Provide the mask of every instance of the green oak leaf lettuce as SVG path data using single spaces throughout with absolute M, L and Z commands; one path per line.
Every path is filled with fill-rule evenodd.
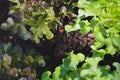
M 120 73 L 119 69 L 120 71 L 119 67 L 120 69 L 120 63 L 116 62 L 113 63 L 113 64 L 116 68 L 117 69 L 111 72 L 110 71 L 110 67 L 109 65 L 101 66 L 98 64 L 102 59 L 101 57 L 97 56 L 87 57 L 86 60 L 83 54 L 79 53 L 77 54 L 73 54 L 73 52 L 70 52 L 68 56 L 68 57 L 63 59 L 63 63 L 60 66 L 56 67 L 54 72 L 52 73 L 49 71 L 44 72 L 42 75 L 41 80 L 119 80 L 120 75 L 119 71 Z M 84 61 L 85 60 L 85 61 L 82 65 L 81 67 L 77 65 L 80 63 Z

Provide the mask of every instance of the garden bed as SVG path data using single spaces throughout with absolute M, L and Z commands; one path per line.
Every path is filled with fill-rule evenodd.
M 48 71 L 54 72 L 56 67 L 62 64 L 62 59 L 66 58 L 70 54 L 66 54 L 72 51 L 74 51 L 75 54 L 80 53 L 84 54 L 86 58 L 89 57 L 89 58 L 94 55 L 93 51 L 91 47 L 94 43 L 96 41 L 94 37 L 94 32 L 91 31 L 86 34 L 81 33 L 79 30 L 75 30 L 70 32 L 67 32 L 65 29 L 65 25 L 70 25 L 75 23 L 74 19 L 78 17 L 74 16 L 70 16 L 73 14 L 71 14 L 66 16 L 64 15 L 60 16 L 60 23 L 57 23 L 57 29 L 54 29 L 50 31 L 54 34 L 54 37 L 51 39 L 47 39 L 45 35 L 41 38 L 39 43 L 36 43 L 35 41 L 28 39 L 29 40 L 25 40 L 18 36 L 19 35 L 18 33 L 16 34 L 12 33 L 10 30 L 6 30 L 0 29 L 0 44 L 2 45 L 6 45 L 10 43 L 11 45 L 12 43 L 12 47 L 16 46 L 16 45 L 20 47 L 20 50 L 23 56 L 24 56 L 23 60 L 19 60 L 25 64 L 18 63 L 20 64 L 20 67 L 17 68 L 21 68 L 21 72 L 18 73 L 18 77 L 15 77 L 16 80 L 17 80 L 22 77 L 28 77 L 27 72 L 24 76 L 22 73 L 23 72 L 24 74 L 24 69 L 29 68 L 31 68 L 30 69 L 28 73 L 35 74 L 33 75 L 40 79 L 43 73 L 44 72 L 50 70 Z M 15 18 L 15 15 L 8 14 L 9 11 L 11 6 L 15 5 L 15 3 L 8 2 L 7 0 L 0 1 L 0 24 L 4 23 L 10 17 Z M 100 66 L 109 65 L 111 69 L 109 70 L 113 71 L 117 69 L 112 65 L 115 62 L 119 62 L 120 64 L 120 55 L 119 51 L 113 55 L 107 54 L 105 55 L 103 60 L 99 62 L 99 64 Z M 42 65 L 44 65 L 43 63 L 35 66 L 34 67 L 34 63 L 30 64 L 24 63 L 24 62 L 29 55 L 35 58 L 40 55 L 41 57 L 42 55 L 45 61 L 45 66 Z M 3 66 L 2 64 L 2 66 L 0 69 L 3 68 L 2 71 L 1 73 L 0 71 L 0 76 L 4 76 L 4 80 L 13 80 L 13 79 L 15 75 L 11 73 L 10 74 L 5 70 L 7 66 Z M 74 7 L 71 11 L 73 11 L 74 14 L 78 15 L 78 11 L 79 9 L 78 7 Z M 83 20 L 88 20 L 90 23 L 90 21 L 93 17 L 94 16 L 90 16 L 82 19 Z M 68 5 L 63 3 L 62 5 L 57 5 L 59 6 L 54 5 L 54 7 L 58 7 L 54 9 L 54 10 L 61 7 L 62 6 L 66 6 Z M 79 63 L 78 67 L 80 67 L 86 62 L 84 61 L 81 63 Z M 30 26 L 28 25 L 26 25 L 26 29 L 29 31 L 30 30 Z M 17 65 L 13 66 L 15 64 L 10 65 L 10 68 L 15 67 L 17 67 Z M 100 48 L 102 49 L 106 49 L 106 47 L 104 46 Z M 29 80 L 33 80 L 32 77 L 34 77 L 30 75 L 31 79 L 27 79 Z M 10 51 L 13 49 L 11 48 L 7 50 Z M 31 54 L 29 54 L 29 50 L 31 50 Z M 32 55 L 32 49 L 34 53 Z M 38 64 L 37 61 L 35 64 Z M 63 23 L 62 24 L 62 25 L 59 24 Z M 13 76 L 10 76 L 11 74 Z M 15 57 L 14 54 L 13 56 Z M 76 0 L 75 2 L 77 2 Z M 8 51 L 7 53 L 9 53 Z M 20 55 L 19 57 L 21 57 Z M 8 57 L 9 59 L 9 56 Z

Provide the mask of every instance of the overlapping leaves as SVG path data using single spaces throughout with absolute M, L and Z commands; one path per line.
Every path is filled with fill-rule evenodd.
M 71 25 L 67 25 L 66 28 L 67 32 L 72 31 L 79 29 L 80 29 L 81 32 L 85 34 L 91 31 L 92 32 L 94 33 L 94 37 L 96 41 L 94 45 L 92 46 L 93 50 L 97 51 L 100 52 L 98 51 L 104 50 L 104 51 L 103 55 L 105 53 L 109 54 L 113 54 L 112 55 L 119 51 L 120 51 L 120 45 L 119 47 L 120 41 L 120 33 L 119 35 L 120 31 L 119 27 L 120 25 L 120 19 L 119 21 L 120 15 L 120 8 L 119 4 L 120 6 L 120 1 L 116 0 L 112 1 L 113 0 L 86 0 L 82 1 L 84 0 L 79 0 L 78 5 L 79 9 L 80 8 L 78 12 L 79 12 L 79 14 L 74 25 L 71 28 Z M 89 21 L 83 18 L 89 17 L 92 16 L 93 18 Z M 104 46 L 106 46 L 106 48 L 104 49 L 98 49 Z M 98 44 L 100 45 L 95 45 Z M 77 28 L 76 26 L 77 24 Z
M 77 54 L 73 54 L 73 52 L 71 52 L 67 58 L 63 59 L 63 62 L 60 66 L 56 67 L 55 71 L 53 72 L 52 77 L 50 77 L 51 73 L 51 72 L 48 71 L 43 73 L 42 76 L 41 80 L 119 80 L 120 74 L 119 72 L 120 64 L 116 62 L 112 64 L 116 67 L 116 70 L 110 73 L 109 70 L 110 72 L 110 67 L 108 65 L 104 66 L 99 66 L 98 63 L 102 60 L 100 57 L 96 57 L 86 58 L 86 60 L 83 54 L 79 53 Z M 83 67 L 78 67 L 78 64 L 84 61 L 84 60 L 85 59 L 85 63 L 81 66 Z
M 45 67 L 46 63 L 42 55 L 39 55 L 37 51 L 36 53 L 36 51 L 31 49 L 29 51 L 28 49 L 26 53 L 25 54 L 19 45 L 15 45 L 13 46 L 10 42 L 8 43 L 1 43 L 0 46 L 0 76 L 3 75 L 3 77 L 12 79 L 12 77 L 16 78 L 17 79 L 23 78 L 25 76 L 27 77 L 25 77 L 27 80 L 30 76 L 31 79 L 35 79 L 36 77 L 36 72 L 35 70 L 38 66 L 39 68 L 41 67 Z M 35 56 L 36 55 L 38 56 Z
M 17 34 L 18 34 L 19 37 L 25 40 L 31 39 L 32 40 L 36 42 L 37 43 L 39 43 L 41 38 L 45 37 L 44 36 L 48 39 L 52 39 L 54 36 L 54 35 L 51 30 L 51 28 L 56 28 L 54 27 L 55 25 L 53 24 L 57 23 L 57 18 L 55 18 L 55 14 L 53 8 L 54 7 L 48 6 L 48 7 L 45 5 L 44 4 L 42 5 L 43 2 L 39 2 L 34 4 L 33 6 L 31 1 L 21 0 L 23 1 L 19 0 L 13 0 L 11 1 L 17 3 L 17 5 L 11 7 L 9 13 L 12 15 L 14 15 L 14 18 L 9 17 L 6 23 L 2 23 L 1 25 L 1 29 L 6 30 L 10 30 L 12 33 Z M 30 30 L 27 29 L 27 26 L 31 27 L 30 28 Z

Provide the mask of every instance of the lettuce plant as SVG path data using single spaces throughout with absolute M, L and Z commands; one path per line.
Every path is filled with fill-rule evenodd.
M 52 26 L 56 26 L 58 20 L 57 19 L 56 17 L 55 19 L 55 14 L 53 9 L 54 8 L 45 4 L 47 3 L 43 4 L 44 2 L 44 1 L 33 4 L 31 1 L 21 0 L 8 0 L 16 3 L 18 4 L 16 5 L 11 7 L 9 13 L 10 14 L 14 15 L 14 18 L 8 17 L 10 18 L 8 18 L 6 23 L 2 23 L 0 28 L 5 30 L 9 30 L 14 34 L 18 34 L 19 37 L 25 40 L 31 39 L 32 40 L 36 42 L 37 43 L 39 43 L 41 38 L 45 37 L 44 36 L 48 39 L 52 39 L 54 36 L 54 35 L 51 30 L 51 28 L 55 28 Z M 30 28 L 28 31 L 27 26 L 31 27 Z
M 77 18 L 75 20 L 75 24 L 73 25 L 68 25 L 65 27 L 68 32 L 80 29 L 81 33 L 85 34 L 91 31 L 92 32 L 94 33 L 94 37 L 96 41 L 93 46 L 91 46 L 94 51 L 105 54 L 113 54 L 111 55 L 115 54 L 115 53 L 120 51 L 120 27 L 119 29 L 120 23 L 120 13 L 119 15 L 120 11 L 120 1 L 116 0 L 112 1 L 114 0 L 79 0 L 78 5 L 79 9 L 80 8 L 78 12 L 79 14 Z M 92 16 L 93 18 L 89 21 L 86 19 L 84 18 L 90 17 Z M 101 48 L 104 46 L 105 46 L 105 49 Z
M 117 69 L 111 72 L 110 71 L 110 67 L 108 65 L 104 66 L 99 66 L 98 64 L 100 60 L 101 62 L 102 58 L 98 57 L 90 57 L 92 58 L 87 57 L 86 60 L 84 55 L 80 53 L 76 54 L 73 54 L 73 52 L 70 52 L 68 57 L 64 59 L 63 58 L 63 62 L 60 66 L 56 67 L 54 72 L 53 73 L 53 74 L 49 71 L 44 72 L 42 75 L 41 80 L 119 80 L 120 74 L 119 69 L 120 71 L 120 64 L 116 62 L 113 63 L 113 64 L 116 68 Z M 85 63 L 82 64 L 82 67 L 79 67 L 78 64 L 84 61 L 85 59 Z
M 36 72 L 37 67 L 42 68 L 40 67 L 45 67 L 46 65 L 46 63 L 42 55 L 39 54 L 39 53 L 32 49 L 27 50 L 27 51 L 25 54 L 19 45 L 15 45 L 13 46 L 10 42 L 8 43 L 1 43 L 0 46 L 0 77 L 2 74 L 4 78 L 3 79 L 11 78 L 10 79 L 11 80 L 16 80 L 14 79 L 12 79 L 12 77 L 16 78 L 16 79 L 23 78 L 21 77 L 26 76 L 25 78 L 29 79 L 27 78 L 31 77 L 31 79 L 37 79 L 36 76 L 37 70 Z

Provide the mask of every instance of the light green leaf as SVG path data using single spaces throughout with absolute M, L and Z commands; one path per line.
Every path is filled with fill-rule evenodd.
M 94 35 L 95 39 L 100 42 L 105 43 L 106 41 L 104 37 L 101 32 L 95 32 Z
M 60 73 L 61 67 L 56 67 L 55 72 L 53 74 L 52 78 L 55 80 L 62 80 L 64 79 L 60 78 L 60 75 L 61 71 Z
M 112 64 L 116 67 L 116 71 L 114 72 L 115 76 L 115 79 L 113 80 L 119 80 L 120 78 L 120 63 L 116 62 L 115 62 Z
M 32 37 L 31 38 L 33 41 L 34 39 L 36 43 L 39 43 L 40 42 L 40 38 L 44 37 L 43 36 L 43 34 L 40 27 L 31 27 L 31 29 L 30 29 L 33 33 Z
M 33 26 L 34 25 L 36 21 L 33 19 L 27 19 L 25 20 L 26 24 L 27 24 L 31 26 Z
M 116 50 L 117 49 L 113 46 L 112 39 L 108 39 L 110 38 L 106 39 L 106 44 L 107 48 L 106 49 L 107 53 L 112 55 L 115 54 Z
M 79 22 L 80 28 L 81 33 L 86 34 L 91 31 L 92 27 L 91 27 L 89 22 L 87 21 L 89 20 L 84 20 L 86 21 L 81 21 Z
M 54 34 L 50 31 L 49 30 L 46 34 L 46 38 L 48 39 L 52 39 L 54 36 Z
M 82 68 L 84 69 L 80 71 L 82 72 L 80 73 L 81 77 L 85 78 L 85 77 L 98 76 L 100 77 L 102 74 L 102 72 L 97 68 L 98 66 L 99 61 L 102 60 L 100 57 L 97 57 L 93 58 L 88 58 L 84 61 L 86 62 L 86 66 L 83 65 Z M 90 67 L 87 67 L 88 66 Z
M 46 9 L 47 14 L 48 12 L 48 17 L 54 18 L 55 14 L 53 8 L 54 7 L 48 7 L 50 8 Z
M 61 77 L 64 77 L 67 73 L 68 72 L 70 71 L 71 75 L 72 73 L 77 74 L 77 72 L 73 72 L 77 69 L 77 65 L 85 59 L 85 56 L 84 55 L 80 53 L 76 55 L 77 54 L 73 54 L 73 52 L 70 52 L 68 57 L 62 60 L 64 61 L 62 61 L 63 63 L 61 66 Z M 79 74 L 78 73 L 78 75 L 79 75 Z
M 80 29 L 81 33 L 86 34 L 91 31 L 91 27 L 87 26 L 82 29 Z
M 65 28 L 66 31 L 69 32 L 73 31 L 78 30 L 80 29 L 80 25 L 78 24 L 74 24 L 76 25 L 66 25 Z
M 49 78 L 51 74 L 51 72 L 49 71 L 47 71 L 43 73 L 41 79 L 42 80 L 53 80 Z
M 82 16 L 88 17 L 89 16 L 93 16 L 93 14 L 92 13 L 88 13 L 81 9 L 79 9 L 78 12 L 79 13 L 78 17 L 84 17 Z
M 112 38 L 113 44 L 119 48 L 120 48 L 120 37 L 114 37 Z
M 105 49 L 98 49 L 100 50 L 95 50 L 93 53 L 93 57 L 101 57 L 103 59 L 105 54 L 107 53 Z
M 78 63 L 83 61 L 85 57 L 84 55 L 80 53 L 76 55 L 71 52 L 70 55 L 71 56 L 69 56 L 65 59 L 63 59 L 64 67 L 65 65 L 68 69 L 75 70 L 76 70 L 76 65 L 77 67 Z
M 35 17 L 39 17 L 40 16 L 40 12 L 32 12 L 32 16 Z
M 100 48 L 104 45 L 104 43 L 98 42 L 94 42 L 94 43 L 95 44 L 90 47 L 94 50 L 96 50 Z

